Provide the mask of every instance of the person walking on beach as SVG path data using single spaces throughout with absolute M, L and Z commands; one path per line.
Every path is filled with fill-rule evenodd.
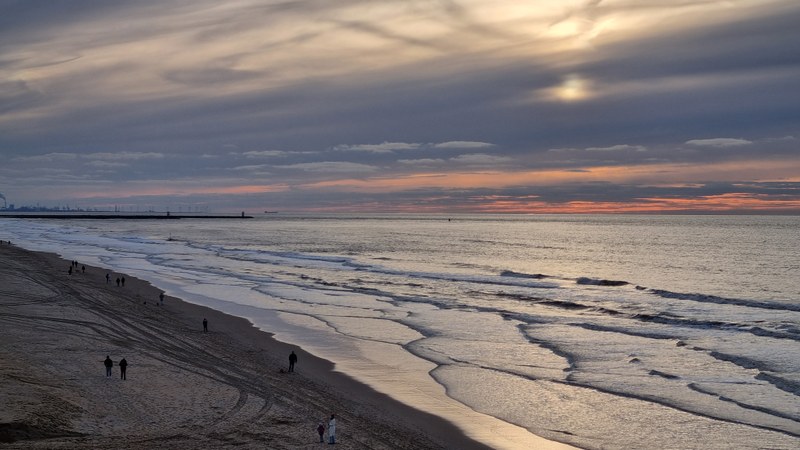
M 106 279 L 106 284 L 109 284 L 110 282 L 110 275 L 108 272 L 105 277 Z
M 113 361 L 109 358 L 111 357 L 107 355 L 106 359 L 104 361 L 104 365 L 106 369 L 106 375 L 107 377 L 111 377 L 112 368 L 113 366 Z
M 81 268 L 81 272 L 84 273 L 85 273 L 86 269 L 85 265 L 82 265 Z
M 73 266 L 72 265 L 69 267 L 68 274 L 71 275 L 72 275 L 73 270 Z
M 123 357 L 119 362 L 118 364 L 120 368 L 121 374 L 121 379 L 126 380 L 126 368 L 128 364 L 125 358 Z
M 317 431 L 319 435 L 319 442 L 322 443 L 324 442 L 323 435 L 324 437 L 325 427 L 322 421 L 320 421 L 317 428 Z
M 206 318 L 204 318 L 203 321 L 203 328 L 204 332 L 207 332 L 208 330 L 208 322 Z
M 335 415 L 333 414 L 332 413 L 328 424 L 328 428 L 329 444 L 335 444 L 336 422 Z
M 294 351 L 292 351 L 289 356 L 289 367 L 288 371 L 293 373 L 295 364 L 297 361 L 297 356 Z
M 118 276 L 116 279 L 116 284 L 119 288 L 120 284 L 120 279 Z
M 123 277 L 125 276 L 121 277 L 121 286 L 124 287 L 125 283 L 125 277 Z
M 164 297 L 164 292 L 161 292 L 159 296 L 160 304 L 163 305 L 164 299 L 165 295 Z

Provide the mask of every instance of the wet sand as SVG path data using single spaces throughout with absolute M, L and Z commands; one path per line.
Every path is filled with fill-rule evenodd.
M 482 449 L 489 448 L 466 437 L 457 427 L 437 417 L 408 407 L 333 370 L 332 364 L 276 340 L 241 319 L 167 296 L 163 306 L 158 304 L 159 290 L 145 282 L 126 276 L 124 288 L 114 282 L 122 274 L 111 273 L 111 282 L 106 284 L 106 270 L 89 266 L 68 275 L 69 262 L 51 254 L 27 251 L 5 243 L 0 246 L 0 444 L 4 448 L 235 448 L 305 449 L 329 447 L 318 442 L 317 423 L 335 413 L 337 417 L 337 447 L 348 449 Z M 284 373 L 292 349 L 300 356 L 295 373 Z M 117 363 L 123 356 L 128 362 L 127 379 L 122 381 Z M 103 363 L 107 354 L 115 363 L 111 377 L 106 377 Z M 203 332 L 202 319 L 208 319 L 209 332 Z

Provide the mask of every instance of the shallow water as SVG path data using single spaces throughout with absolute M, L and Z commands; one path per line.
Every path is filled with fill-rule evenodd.
M 400 399 L 444 416 L 476 411 L 501 420 L 474 415 L 464 429 L 499 448 L 527 448 L 518 438 L 498 441 L 496 427 L 508 427 L 501 435 L 530 433 L 588 448 L 800 448 L 800 263 L 800 217 L 746 216 L 270 216 L 240 221 L 44 221 L 2 220 L 1 236 L 29 249 L 49 251 L 144 278 L 174 295 L 248 318 L 278 337 L 335 362 L 340 370 Z M 439 398 L 437 405 L 421 402 Z

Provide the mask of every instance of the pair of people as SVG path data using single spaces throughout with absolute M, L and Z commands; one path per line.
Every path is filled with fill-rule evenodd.
M 332 413 L 328 423 L 328 428 L 329 444 L 335 444 L 336 422 L 335 415 Z M 325 431 L 325 427 L 322 421 L 318 424 L 317 431 L 319 435 L 320 443 L 324 442 L 323 438 Z
M 112 372 L 113 362 L 108 354 L 104 361 L 104 365 L 106 369 L 106 376 L 111 378 Z M 117 363 L 120 368 L 121 375 L 121 379 L 126 380 L 126 370 L 128 363 L 124 357 Z

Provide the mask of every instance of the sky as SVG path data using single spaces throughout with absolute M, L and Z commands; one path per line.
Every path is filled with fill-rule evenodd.
M 800 213 L 800 3 L 796 0 L 400 0 L 151 0 L 0 0 L 0 200 L 16 205 L 132 210 L 233 212 L 237 211 L 475 213 Z

